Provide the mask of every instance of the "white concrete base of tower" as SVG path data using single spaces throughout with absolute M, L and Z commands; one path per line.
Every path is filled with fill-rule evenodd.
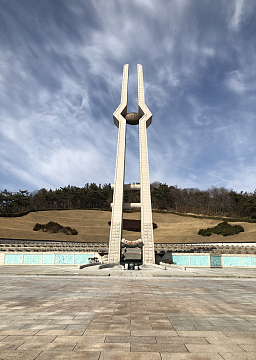
M 155 262 L 154 243 L 152 217 L 148 158 L 147 135 L 146 129 L 151 123 L 152 119 L 152 115 L 145 103 L 144 98 L 143 72 L 141 65 L 137 64 L 138 90 L 138 122 L 136 119 L 136 113 L 130 117 L 134 120 L 127 122 L 125 117 L 127 114 L 128 80 L 128 70 L 129 66 L 127 63 L 123 69 L 123 77 L 121 97 L 121 102 L 113 115 L 114 123 L 119 129 L 118 134 L 117 155 L 116 159 L 115 180 L 113 187 L 114 192 L 113 196 L 111 224 L 109 243 L 109 252 L 108 261 L 112 263 L 116 262 L 120 263 L 123 216 L 123 209 L 141 208 L 141 240 L 143 244 L 143 263 L 154 264 Z M 140 168 L 140 184 L 132 185 L 124 185 L 125 163 L 126 141 L 126 123 L 134 125 L 139 124 L 139 146 Z M 140 190 L 140 203 L 123 203 L 123 195 L 124 189 L 136 190 Z

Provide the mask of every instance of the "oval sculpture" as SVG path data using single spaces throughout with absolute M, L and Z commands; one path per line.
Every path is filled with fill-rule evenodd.
M 127 114 L 126 113 L 125 118 L 127 123 L 131 125 L 135 125 L 139 124 L 139 120 L 141 117 L 140 113 L 132 112 Z

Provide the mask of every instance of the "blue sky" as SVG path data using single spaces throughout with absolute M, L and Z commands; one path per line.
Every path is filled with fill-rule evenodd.
M 0 84 L 1 88 L 0 95 L 0 190 L 17 191 L 22 188 L 32 191 L 45 187 L 55 189 L 68 184 L 81 187 L 88 183 L 113 183 L 114 177 L 118 129 L 114 126 L 112 115 L 120 101 L 123 65 L 129 63 L 129 98 L 128 111 L 137 111 L 136 63 L 143 64 L 146 104 L 153 114 L 152 124 L 148 129 L 150 182 L 158 181 L 183 188 L 198 188 L 202 190 L 215 186 L 241 191 L 253 192 L 256 187 L 256 2 L 252 0 L 115 0 L 36 0 L 0 0 Z M 127 126 L 127 139 L 126 183 L 139 182 L 138 144 L 138 127 Z

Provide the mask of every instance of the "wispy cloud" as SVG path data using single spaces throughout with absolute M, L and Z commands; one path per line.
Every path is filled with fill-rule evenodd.
M 229 24 L 232 30 L 233 30 L 237 31 L 239 28 L 241 22 L 243 18 L 244 10 L 244 5 L 245 1 L 243 0 L 236 0 L 234 3 L 234 13 L 231 19 Z
M 122 68 L 125 63 L 130 63 L 129 94 L 129 111 L 137 111 L 136 64 L 143 64 L 146 102 L 153 114 L 153 122 L 148 131 L 148 138 L 151 181 L 160 181 L 184 187 L 208 188 L 212 185 L 231 187 L 237 190 L 251 191 L 255 189 L 255 164 L 256 152 L 254 135 L 256 131 L 255 101 L 256 97 L 255 5 L 251 2 L 235 0 L 225 1 L 152 1 L 70 1 L 59 0 L 39 2 L 14 0 L 10 2 L 0 1 L 1 9 L 0 94 L 0 162 L 1 168 L 0 187 L 15 191 L 19 188 L 25 188 L 31 191 L 42 187 L 53 188 L 70 184 L 80 186 L 88 182 L 104 183 L 113 182 L 115 165 L 117 130 L 112 121 L 112 114 L 119 104 L 122 78 Z M 137 128 L 129 127 L 127 134 L 126 182 L 138 181 L 138 157 Z

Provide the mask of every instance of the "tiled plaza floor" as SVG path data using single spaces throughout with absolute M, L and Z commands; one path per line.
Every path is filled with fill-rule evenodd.
M 142 270 L 136 271 L 129 271 L 121 270 L 120 267 L 108 268 L 100 269 L 96 266 L 79 269 L 79 266 L 75 265 L 5 265 L 0 267 L 0 276 L 5 275 L 43 275 L 54 276 L 52 275 L 65 276 L 75 275 L 80 276 L 111 276 L 123 278 L 137 278 L 160 277 L 203 277 L 214 278 L 218 277 L 223 278 L 252 278 L 256 279 L 256 268 L 216 268 L 204 267 L 198 268 L 190 267 L 166 267 L 166 270 L 163 270 L 159 267 L 147 267 Z
M 213 360 L 217 359 L 234 360 L 256 360 L 256 279 L 174 278 L 135 278 L 67 276 L 27 276 L 1 275 L 0 280 L 1 289 L 0 318 L 0 359 L 45 360 L 55 359 L 122 360 L 192 360 Z

